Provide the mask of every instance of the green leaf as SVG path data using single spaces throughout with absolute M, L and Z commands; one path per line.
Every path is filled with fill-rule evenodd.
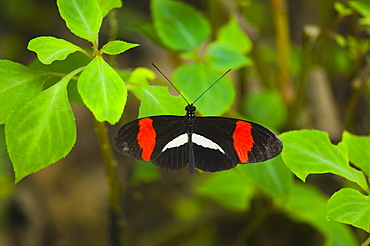
M 34 70 L 45 71 L 50 72 L 51 75 L 44 84 L 44 89 L 48 88 L 56 83 L 60 80 L 60 77 L 52 75 L 59 73 L 66 74 L 73 70 L 77 68 L 86 66 L 91 60 L 90 58 L 81 52 L 71 53 L 64 61 L 55 60 L 52 64 L 48 65 L 41 63 L 38 59 L 34 59 L 34 61 L 28 66 Z M 70 102 L 78 104 L 84 104 L 78 92 L 77 87 L 77 79 L 73 78 L 68 84 L 67 91 L 68 89 L 68 97 Z
M 370 3 L 366 0 L 362 1 L 350 1 L 348 2 L 349 6 L 353 8 L 355 11 L 362 15 L 366 17 L 370 17 Z
M 257 122 L 270 128 L 277 129 L 283 126 L 287 119 L 287 110 L 284 102 L 281 96 L 277 91 L 265 89 L 255 93 L 247 96 L 244 101 L 244 111 L 248 118 L 253 121 Z
M 369 1 L 365 0 L 361 1 L 350 1 L 348 2 L 349 6 L 353 8 L 356 12 L 363 16 L 363 18 L 359 20 L 359 23 L 362 25 L 370 25 L 370 5 Z
M 117 40 L 113 41 L 111 41 L 106 44 L 102 47 L 101 52 L 104 53 L 111 55 L 116 55 L 124 52 L 129 49 L 139 46 L 139 44 L 128 43 L 123 41 Z
M 214 42 L 207 47 L 206 54 L 206 58 L 207 62 L 218 70 L 225 71 L 229 69 L 238 69 L 244 66 L 252 65 L 252 60 L 241 54 L 236 47 L 226 44 Z
M 370 178 L 370 151 L 366 151 L 370 149 L 370 136 L 360 136 L 354 135 L 346 131 L 344 131 L 342 136 L 343 140 L 342 141 L 347 144 L 349 160 L 354 165 L 364 171 L 365 174 Z
M 157 167 L 150 162 L 141 161 L 137 161 L 136 166 L 135 164 L 134 168 L 130 181 L 134 186 L 136 186 L 141 183 L 150 183 L 159 180 L 161 174 L 158 167 Z
M 116 69 L 117 72 L 123 80 L 127 82 L 130 76 L 131 72 L 129 70 L 125 69 L 126 70 L 122 69 Z
M 370 18 L 368 17 L 363 18 L 359 19 L 359 24 L 365 26 L 370 26 Z
M 63 39 L 59 39 L 54 37 L 38 37 L 31 40 L 28 45 L 28 49 L 35 52 L 38 58 L 42 63 L 46 64 L 50 64 L 56 60 L 65 60 L 68 55 L 77 51 L 82 49 L 81 48 Z
M 40 72 L 34 71 L 18 63 L 6 60 L 0 60 L 0 75 L 1 79 L 0 88 L 0 124 L 4 124 L 9 114 L 16 109 L 17 105 L 29 98 L 34 96 L 41 92 L 44 82 L 48 76 L 44 72 Z
M 253 184 L 272 197 L 280 201 L 285 200 L 289 197 L 292 184 L 293 184 L 293 175 L 289 169 L 285 165 L 282 160 L 280 156 L 262 163 L 258 163 L 242 164 L 237 166 L 237 170 L 242 173 L 244 177 L 252 182 Z
M 132 22 L 131 25 L 134 28 L 145 36 L 149 39 L 154 43 L 163 48 L 166 48 L 159 37 L 158 36 L 154 27 L 153 22 L 145 21 L 142 21 L 138 22 Z
M 77 84 L 79 92 L 84 103 L 91 111 L 98 121 L 107 121 L 111 124 L 117 123 L 121 116 L 127 100 L 127 90 L 125 84 L 117 72 L 107 63 L 104 60 L 101 56 L 96 56 L 87 66 L 85 70 L 81 74 Z
M 337 192 L 328 200 L 327 207 L 327 218 L 333 220 L 343 223 L 349 224 L 362 229 L 370 233 L 370 197 L 362 194 L 358 191 L 350 188 L 343 188 Z
M 296 183 L 292 188 L 288 202 L 284 204 L 278 204 L 285 213 L 294 220 L 306 223 L 319 231 L 325 238 L 325 246 L 354 246 L 358 245 L 355 236 L 348 227 L 337 222 L 327 220 L 325 215 L 326 201 L 326 197 L 315 187 L 305 184 Z
M 339 2 L 335 2 L 334 5 L 335 10 L 342 16 L 344 17 L 349 15 L 353 14 L 353 11 L 349 8 L 348 8 L 343 4 Z
M 146 68 L 140 67 L 139 67 L 134 70 L 131 73 L 127 80 L 127 89 L 132 93 L 140 100 L 142 100 L 142 88 L 148 86 L 150 80 L 154 80 L 155 78 L 155 73 L 151 70 Z
M 131 73 L 128 79 L 128 82 L 135 84 L 137 85 L 135 86 L 145 86 L 149 85 L 149 80 L 154 80 L 155 78 L 155 73 L 151 70 L 147 68 L 141 67 L 136 67 Z
M 121 8 L 122 6 L 122 1 L 120 0 L 97 0 L 98 3 L 101 9 L 102 15 L 103 17 L 107 15 L 109 12 L 111 10 L 115 8 Z
M 250 205 L 250 201 L 253 196 L 254 192 L 253 188 L 234 170 L 228 170 L 222 172 L 214 173 L 202 184 L 198 186 L 196 191 L 199 195 L 204 196 L 218 203 L 226 208 L 237 211 L 247 211 Z
M 52 76 L 56 73 L 62 73 L 67 74 L 71 71 L 75 70 L 77 68 L 85 66 L 91 61 L 91 58 L 90 58 L 85 54 L 81 52 L 74 52 L 76 53 L 71 53 L 65 60 L 61 61 L 62 60 L 57 60 L 50 64 L 51 65 L 46 65 L 39 60 L 35 59 L 30 63 L 28 67 L 34 70 L 40 70 L 42 71 L 51 73 L 51 77 Z M 52 85 L 60 80 L 60 77 L 55 76 L 51 78 L 56 78 L 58 79 L 49 85 Z M 92 48 L 90 51 L 91 51 L 92 54 Z
M 153 0 L 151 3 L 151 8 L 154 20 L 154 26 L 159 37 L 166 46 L 176 51 L 183 50 L 195 50 L 209 37 L 210 31 L 210 26 L 207 20 L 198 10 L 187 4 L 178 1 L 162 0 Z
M 347 41 L 345 37 L 339 34 L 335 33 L 334 33 L 331 35 L 334 40 L 335 40 L 339 47 L 343 47 L 343 48 L 347 46 Z
M 191 51 L 187 52 L 183 52 L 179 53 L 179 55 L 181 59 L 195 62 L 199 62 L 199 53 L 198 53 L 194 51 Z
M 142 88 L 142 99 L 139 110 L 139 118 L 156 115 L 185 115 L 186 112 L 185 109 L 186 104 L 182 98 L 178 96 L 172 96 L 168 91 L 168 87 L 158 86 L 147 86 Z
M 221 74 L 205 65 L 200 63 L 183 65 L 177 68 L 173 74 L 173 81 L 176 87 L 187 97 L 189 102 L 193 102 L 197 98 L 204 92 L 216 81 L 221 77 Z M 235 98 L 235 89 L 230 80 L 224 77 L 200 98 L 196 103 L 197 111 L 203 115 L 221 115 L 229 109 L 233 103 Z
M 67 85 L 69 81 L 73 76 L 81 70 L 74 71 L 62 78 L 60 82 L 56 84 L 25 102 L 14 112 L 9 115 L 5 127 L 7 148 L 13 165 L 17 182 L 26 176 L 48 166 L 66 156 L 72 148 L 76 140 L 76 127 L 74 117 L 67 96 Z
M 346 143 L 339 143 L 337 147 L 330 142 L 328 133 L 316 130 L 302 130 L 300 131 L 292 131 L 283 133 L 280 137 L 284 145 L 282 156 L 284 162 L 291 170 L 298 177 L 304 181 L 309 174 L 327 173 L 331 173 L 339 175 L 351 181 L 356 183 L 365 190 L 368 189 L 365 177 L 364 177 L 363 173 L 351 167 L 348 162 Z
M 59 10 L 61 16 L 66 22 L 67 27 L 76 35 L 89 41 L 93 43 L 97 41 L 99 30 L 101 26 L 102 22 L 102 13 L 101 9 L 96 0 L 57 0 L 57 3 Z
M 177 220 L 181 220 L 183 222 L 189 222 L 193 221 L 194 223 L 200 217 L 205 214 L 204 213 L 206 208 L 203 206 L 203 202 L 198 199 L 198 198 L 194 196 L 190 198 L 186 196 L 184 196 L 176 200 L 172 211 L 173 216 L 175 216 Z M 189 245 L 202 245 L 198 243 L 192 243 L 191 241 Z
M 253 44 L 249 37 L 246 34 L 240 27 L 237 22 L 234 18 L 230 18 L 230 19 L 227 24 L 226 24 L 222 27 L 220 29 L 217 34 L 217 42 L 229 45 L 237 49 L 241 53 L 239 54 L 244 54 L 249 52 L 253 49 Z

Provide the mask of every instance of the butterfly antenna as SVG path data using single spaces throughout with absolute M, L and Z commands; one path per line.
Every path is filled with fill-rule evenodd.
M 197 101 L 208 91 L 218 82 L 228 73 L 232 70 L 230 69 L 228 70 L 219 78 L 211 85 L 197 98 L 196 99 L 193 103 L 194 105 L 196 101 Z
M 186 102 L 187 104 L 191 104 L 188 101 L 182 94 L 174 85 L 168 77 L 153 63 L 152 64 L 159 73 L 166 79 L 179 94 Z

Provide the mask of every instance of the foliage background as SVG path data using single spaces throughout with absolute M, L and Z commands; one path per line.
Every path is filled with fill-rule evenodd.
M 325 242 L 323 235 L 315 225 L 300 222 L 297 217 L 289 218 L 274 203 L 273 198 L 258 190 L 250 191 L 254 196 L 247 212 L 232 211 L 206 199 L 194 195 L 194 190 L 207 176 L 190 176 L 187 169 L 177 172 L 159 171 L 144 163 L 137 164 L 119 156 L 119 176 L 125 191 L 123 198 L 127 240 L 133 245 L 228 245 L 246 239 L 250 245 L 321 245 Z M 13 187 L 13 172 L 4 147 L 4 136 L 1 136 L 0 164 L 1 200 L 1 231 L 0 238 L 5 245 L 105 245 L 109 242 L 108 189 L 90 112 L 81 105 L 73 104 L 77 126 L 77 142 L 71 153 L 61 161 L 29 177 Z M 299 121 L 293 124 L 288 120 L 277 127 L 283 130 L 294 128 L 313 128 L 327 131 L 335 142 L 339 141 L 347 119 L 352 119 L 346 128 L 358 134 L 369 134 L 368 94 L 360 94 L 350 118 L 346 114 L 347 106 L 351 99 L 351 82 L 361 70 L 364 63 L 364 55 L 368 50 L 367 33 L 360 30 L 357 21 L 359 17 L 355 15 L 345 19 L 339 25 L 332 26 L 336 19 L 337 14 L 333 7 L 334 1 L 304 0 L 300 1 L 288 1 L 292 54 L 290 58 L 292 66 L 290 77 L 298 81 L 303 72 L 299 65 L 303 55 L 307 52 L 307 63 L 319 66 L 307 72 L 312 82 L 307 88 L 307 98 L 301 103 L 305 106 Z M 30 64 L 35 58 L 35 54 L 26 49 L 29 40 L 42 34 L 63 38 L 81 46 L 89 45 L 69 32 L 59 14 L 54 1 L 19 0 L 9 1 L 1 0 L 0 21 L 0 58 Z M 135 21 L 150 20 L 149 1 L 124 1 L 124 7 L 115 11 L 119 26 L 118 39 L 141 44 L 140 48 L 133 49 L 117 58 L 119 67 L 126 68 L 146 67 L 151 69 L 151 62 L 155 63 L 166 75 L 171 75 L 179 62 L 176 56 L 156 45 L 135 30 Z M 265 62 L 266 76 L 275 79 L 276 65 L 282 57 L 275 57 L 275 29 L 271 1 L 239 1 L 246 4 L 245 13 L 252 26 L 250 35 L 258 41 L 252 56 L 255 62 L 260 58 Z M 215 30 L 228 21 L 227 1 L 195 1 L 184 1 L 203 11 Z M 339 38 L 326 38 L 316 47 L 309 41 L 315 28 L 307 29 L 308 24 L 346 35 L 350 34 L 362 41 L 344 49 L 337 44 Z M 307 177 L 307 183 L 319 187 L 323 195 L 330 196 L 342 186 L 343 180 L 328 174 Z M 139 101 L 130 97 L 122 122 L 126 122 L 137 117 Z M 256 71 L 250 67 L 241 78 L 256 80 Z M 353 229 L 360 243 L 368 236 L 362 231 Z M 108 40 L 108 33 L 101 31 L 101 40 Z M 110 132 L 114 133 L 120 125 L 110 127 Z M 243 103 L 239 102 L 235 105 L 236 110 L 242 108 Z M 145 169 L 135 169 L 136 165 L 142 165 Z M 102 30 L 109 27 L 105 20 Z M 237 93 L 245 91 L 241 86 Z M 253 108 L 245 111 L 253 113 Z

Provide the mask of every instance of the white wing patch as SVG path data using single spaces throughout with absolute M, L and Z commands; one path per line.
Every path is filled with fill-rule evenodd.
M 192 142 L 203 147 L 213 149 L 218 150 L 224 154 L 225 154 L 224 150 L 217 144 L 211 140 L 204 137 L 200 135 L 196 134 L 192 134 Z
M 168 149 L 171 148 L 180 147 L 182 145 L 186 144 L 188 141 L 188 137 L 187 133 L 185 133 L 175 138 L 166 144 L 162 150 L 162 152 L 163 152 Z
M 203 147 L 212 149 L 217 150 L 225 154 L 224 150 L 217 144 L 211 140 L 204 137 L 200 135 L 193 133 L 192 136 L 192 142 L 198 145 Z M 185 144 L 188 143 L 188 134 L 186 133 L 183 134 L 175 138 L 166 144 L 162 150 L 162 152 L 170 148 L 180 147 L 180 146 Z

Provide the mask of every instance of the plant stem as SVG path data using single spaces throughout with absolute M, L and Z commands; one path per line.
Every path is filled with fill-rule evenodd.
M 300 66 L 301 68 L 297 77 L 295 88 L 295 99 L 294 103 L 290 106 L 290 113 L 289 117 L 290 127 L 295 128 L 299 127 L 297 124 L 297 120 L 299 117 L 299 113 L 302 108 L 306 96 L 307 82 L 307 77 L 309 72 L 312 67 L 314 57 L 312 56 L 315 52 L 315 48 L 317 41 L 318 36 L 317 36 L 315 28 L 307 27 L 303 33 L 303 44 L 301 52 L 301 57 Z
M 117 211 L 121 211 L 120 196 L 120 186 L 118 177 L 117 172 L 117 164 L 112 153 L 110 142 L 107 135 L 107 130 L 104 122 L 99 122 L 94 117 L 94 126 L 98 139 L 100 145 L 101 155 L 103 159 L 107 176 L 109 183 L 109 187 L 111 188 L 110 193 L 110 203 L 113 209 Z
M 252 212 L 253 216 L 245 228 L 243 228 L 230 245 L 234 246 L 241 245 L 249 239 L 261 226 L 266 220 L 273 212 L 273 207 L 272 203 L 269 202 L 269 203 L 265 205 L 261 204 L 265 202 L 262 197 L 258 197 L 258 206 L 256 206 L 257 210 Z
M 370 244 L 370 236 L 369 236 L 366 241 L 361 244 L 361 246 L 369 246 Z
M 94 117 L 94 126 L 98 139 L 101 151 L 101 155 L 103 159 L 104 163 L 109 186 L 109 201 L 110 207 L 109 211 L 110 231 L 111 246 L 118 246 L 127 245 L 126 239 L 126 230 L 125 232 L 126 219 L 122 210 L 121 196 L 124 185 L 122 185 L 119 180 L 117 170 L 117 162 L 113 154 L 111 144 L 108 138 L 108 133 L 104 122 L 99 122 Z M 118 22 L 116 12 L 113 8 L 108 15 L 108 23 L 109 27 L 108 31 L 109 41 L 117 40 L 118 28 Z M 114 69 L 118 64 L 116 56 L 109 56 L 109 63 Z M 122 182 L 125 184 L 125 181 Z
M 357 105 L 361 90 L 363 86 L 366 82 L 370 74 L 370 55 L 367 55 L 366 59 L 365 64 L 359 74 L 352 82 L 352 88 L 353 88 L 348 107 L 346 111 L 345 120 L 345 129 L 350 129 L 352 125 L 353 121 L 353 117 L 355 110 L 356 105 Z
M 273 76 L 271 76 L 271 74 L 268 69 L 270 69 L 266 66 L 266 62 L 264 59 L 262 55 L 262 51 L 260 45 L 258 41 L 253 44 L 254 47 L 252 51 L 251 55 L 253 58 L 255 67 L 261 79 L 262 84 L 268 88 L 276 88 L 276 84 L 274 83 Z
M 118 31 L 118 23 L 116 11 L 115 9 L 114 9 L 110 11 L 108 15 L 109 33 L 108 32 L 109 37 L 109 41 L 112 41 L 117 39 Z M 113 55 L 109 56 L 109 62 L 111 66 L 115 68 L 118 64 L 117 60 L 117 56 L 114 55 L 112 56 Z
M 88 57 L 91 59 L 94 59 L 94 56 L 89 53 L 84 49 L 80 48 L 79 50 L 83 53 Z
M 111 245 L 122 245 L 120 242 L 120 236 L 123 228 L 120 227 L 124 224 L 120 222 L 123 220 L 122 214 L 121 195 L 121 188 L 117 172 L 117 163 L 113 155 L 111 145 L 108 136 L 106 127 L 104 122 L 99 122 L 94 117 L 94 128 L 97 135 L 100 148 L 101 155 L 104 163 L 109 186 L 110 222 Z
M 286 0 L 270 0 L 271 5 L 274 17 L 274 21 L 276 34 L 277 60 L 278 73 L 277 76 L 278 83 L 278 87 L 283 98 L 288 105 L 292 104 L 293 95 L 293 91 L 291 87 L 291 76 L 290 53 L 290 33 L 289 29 L 288 8 L 288 4 Z

